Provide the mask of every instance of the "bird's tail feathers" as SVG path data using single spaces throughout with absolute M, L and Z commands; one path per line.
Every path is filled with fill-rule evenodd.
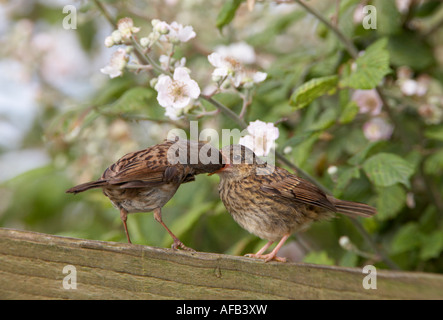
M 364 217 L 370 217 L 377 213 L 377 211 L 374 207 L 361 203 L 354 202 L 350 201 L 340 200 L 335 198 L 331 196 L 327 196 L 329 201 L 335 206 L 337 212 L 351 217 L 355 217 L 359 216 Z
M 66 193 L 72 193 L 76 194 L 93 188 L 98 188 L 102 187 L 108 183 L 106 180 L 96 180 L 98 181 L 94 181 L 81 184 L 71 188 L 66 191 Z

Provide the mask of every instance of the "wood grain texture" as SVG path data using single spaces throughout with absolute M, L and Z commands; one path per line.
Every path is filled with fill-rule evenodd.
M 0 228 L 0 299 L 7 299 L 443 299 L 443 275 L 434 274 L 377 270 L 377 290 L 363 289 L 362 281 L 365 276 L 360 268 L 345 268 L 295 263 L 265 263 L 261 260 L 211 253 L 195 253 L 130 244 L 69 238 L 19 230 Z M 65 275 L 62 269 L 67 265 L 74 265 L 77 271 L 77 289 L 65 290 L 62 285 Z

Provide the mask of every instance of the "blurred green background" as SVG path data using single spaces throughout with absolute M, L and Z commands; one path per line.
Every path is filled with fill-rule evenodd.
M 102 1 L 114 18 L 131 17 L 141 29 L 139 36 L 146 36 L 152 30 L 151 19 L 192 25 L 197 37 L 177 48 L 174 57 L 187 57 L 186 65 L 203 91 L 211 85 L 212 68 L 206 57 L 218 47 L 244 41 L 254 48 L 256 57 L 252 67 L 268 74 L 266 81 L 256 86 L 245 121 L 279 122 L 278 150 L 285 153 L 288 160 L 307 171 L 324 186 L 343 199 L 365 202 L 378 208 L 379 216 L 360 220 L 366 231 L 401 269 L 443 273 L 443 67 L 443 4 L 439 1 L 309 1 L 308 4 L 337 26 L 361 51 L 377 40 L 386 37 L 391 72 L 384 79 L 385 96 L 390 106 L 390 121 L 395 120 L 393 136 L 372 142 L 365 136 L 364 126 L 372 117 L 349 103 L 353 90 L 346 88 L 314 100 L 304 108 L 296 109 L 289 100 L 298 87 L 314 78 L 342 74 L 352 67 L 352 60 L 334 33 L 296 4 L 277 4 L 271 1 L 257 2 L 251 12 L 243 1 L 207 1 L 199 0 L 135 1 Z M 75 195 L 65 194 L 65 190 L 77 184 L 99 178 L 107 167 L 125 154 L 161 142 L 172 128 L 189 128 L 189 120 L 199 121 L 199 128 L 232 129 L 237 126 L 222 114 L 198 118 L 197 110 L 190 110 L 185 119 L 174 121 L 167 118 L 156 100 L 156 92 L 149 85 L 152 74 L 127 72 L 121 77 L 110 79 L 99 70 L 107 64 L 114 49 L 104 47 L 104 39 L 114 30 L 92 1 L 0 1 L 0 226 L 66 236 L 109 241 L 126 241 L 119 213 L 98 189 Z M 218 177 L 199 175 L 195 182 L 182 185 L 162 211 L 165 223 L 188 246 L 200 251 L 240 255 L 258 250 L 265 242 L 246 232 L 235 223 L 218 198 Z M 361 234 L 346 217 L 314 224 L 306 233 L 292 237 L 280 253 L 291 260 L 346 266 L 373 264 L 382 268 L 388 267 L 374 253 Z M 364 161 L 380 153 L 396 154 L 410 164 L 411 172 L 404 183 L 398 182 L 385 186 L 375 185 L 363 171 Z M 172 239 L 148 212 L 129 215 L 128 226 L 133 243 L 169 248 Z M 377 30 L 368 30 L 362 27 L 357 10 L 368 3 L 377 7 Z M 402 72 L 412 81 L 424 75 L 428 81 L 425 95 L 410 94 L 401 82 Z M 64 5 L 74 5 L 77 9 L 77 30 L 67 30 L 62 27 Z M 217 94 L 217 99 L 236 112 L 240 112 L 242 102 L 237 93 Z M 339 238 L 351 241 L 352 245 L 339 245 Z M 213 106 L 204 104 L 208 111 L 215 110 Z M 151 54 L 158 60 L 159 51 Z

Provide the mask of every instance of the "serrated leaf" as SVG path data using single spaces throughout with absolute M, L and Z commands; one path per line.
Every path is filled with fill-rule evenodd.
M 363 169 L 371 182 L 380 187 L 386 187 L 391 186 L 397 183 L 401 183 L 408 187 L 410 187 L 409 179 L 414 172 L 414 167 L 402 158 L 394 154 L 386 153 L 379 153 L 366 160 L 363 164 Z
M 331 94 L 335 93 L 337 87 L 338 79 L 339 78 L 335 75 L 329 76 L 311 79 L 311 80 L 298 87 L 296 91 L 292 95 L 289 103 L 297 109 L 300 109 L 305 107 L 317 98 L 326 94 L 332 95 Z
M 377 195 L 378 193 L 376 204 L 377 210 L 378 212 L 376 216 L 377 219 L 382 221 L 390 219 L 395 218 L 404 206 L 406 202 L 406 193 L 404 189 L 398 184 L 388 187 L 383 187 L 377 188 Z
M 390 73 L 389 62 L 389 53 L 387 49 L 387 39 L 383 38 L 370 45 L 363 54 L 357 58 L 350 74 L 342 78 L 340 82 L 340 88 L 348 87 L 356 89 L 372 89 L 379 85 L 386 74 Z
M 218 14 L 216 20 L 216 27 L 220 30 L 225 26 L 229 24 L 234 18 L 237 10 L 243 1 L 244 0 L 227 0 L 229 1 L 225 1 L 223 6 L 221 10 Z

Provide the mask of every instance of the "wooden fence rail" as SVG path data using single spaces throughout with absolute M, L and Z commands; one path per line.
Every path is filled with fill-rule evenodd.
M 268 263 L 250 258 L 208 253 L 192 253 L 174 250 L 122 243 L 86 240 L 63 237 L 31 232 L 0 228 L 0 299 L 7 299 L 443 299 L 443 275 L 412 272 L 396 272 L 384 270 L 377 270 L 377 289 L 364 289 L 362 283 L 365 276 L 360 268 L 345 268 L 295 263 Z M 71 285 L 75 274 L 77 289 L 66 289 L 62 283 Z M 72 269 L 63 269 L 70 264 Z

